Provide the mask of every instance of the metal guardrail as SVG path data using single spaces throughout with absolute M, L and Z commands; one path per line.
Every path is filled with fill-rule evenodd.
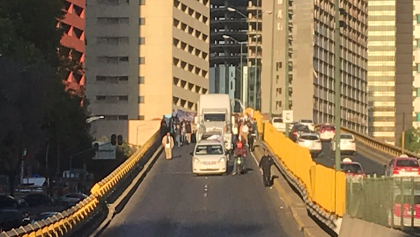
M 158 130 L 151 138 L 130 157 L 122 164 L 110 174 L 92 187 L 91 191 L 91 195 L 71 208 L 51 217 L 47 219 L 43 220 L 5 232 L 0 233 L 0 237 L 39 237 L 52 236 L 56 237 L 63 236 L 82 226 L 85 223 L 89 221 L 99 213 L 101 209 L 101 204 L 103 204 L 107 197 L 113 193 L 118 185 L 118 183 L 128 175 L 145 154 L 156 142 L 160 142 L 160 134 Z
M 374 149 L 396 157 L 397 157 L 403 154 L 402 149 L 399 147 L 385 143 L 374 138 L 357 132 L 351 129 L 345 128 L 346 127 L 341 127 L 341 131 L 344 132 L 353 134 L 356 140 L 357 140 Z M 409 156 L 419 159 L 420 159 L 420 155 L 412 152 L 406 151 L 403 153 Z M 315 128 L 319 128 L 320 125 L 316 125 Z

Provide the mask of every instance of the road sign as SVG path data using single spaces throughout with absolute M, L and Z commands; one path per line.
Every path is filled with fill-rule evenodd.
M 284 124 L 285 123 L 293 123 L 294 119 L 293 118 L 293 110 L 283 110 L 283 114 L 282 115 Z
M 116 146 L 114 146 L 108 142 L 100 142 L 96 141 L 92 143 L 92 145 L 93 147 L 95 143 L 98 143 L 98 151 L 97 149 L 95 156 L 92 158 L 95 160 L 109 160 L 116 159 Z

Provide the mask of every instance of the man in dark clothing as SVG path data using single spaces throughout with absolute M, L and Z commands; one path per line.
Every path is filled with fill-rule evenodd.
M 264 151 L 264 156 L 262 156 L 259 166 L 262 171 L 264 186 L 266 187 L 270 187 L 271 189 L 271 167 L 274 163 L 274 161 L 272 157 L 270 155 L 268 150 L 266 148 Z
M 187 143 L 189 144 L 191 143 L 191 139 L 192 129 L 191 123 L 192 122 L 188 121 L 186 123 L 186 135 Z

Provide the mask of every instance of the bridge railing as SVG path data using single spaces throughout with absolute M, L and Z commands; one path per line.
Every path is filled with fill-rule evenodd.
M 351 129 L 343 127 L 341 127 L 341 131 L 344 132 L 353 134 L 356 140 L 374 149 L 390 155 L 393 156 L 397 157 L 403 154 L 403 153 L 401 148 L 378 140 L 372 137 L 357 132 Z M 408 155 L 408 156 L 420 159 L 420 155 L 409 151 L 404 151 L 404 154 Z M 315 128 L 319 128 L 319 125 L 316 125 Z
M 346 213 L 346 180 L 345 173 L 340 171 L 338 172 L 331 168 L 329 168 L 315 162 L 312 158 L 309 150 L 296 144 L 288 138 L 282 133 L 276 130 L 269 122 L 262 123 L 262 115 L 258 112 L 254 112 L 254 116 L 259 124 L 259 127 L 263 127 L 263 140 L 268 147 L 274 152 L 278 159 L 276 161 L 278 167 L 292 185 L 300 192 L 301 196 L 304 201 L 309 212 L 332 229 L 337 229 L 336 221 Z
M 71 208 L 64 211 L 47 219 L 43 220 L 5 232 L 0 233 L 0 237 L 36 237 L 55 236 L 53 237 L 63 236 L 78 229 L 93 218 L 97 216 L 101 209 L 101 205 L 103 205 L 106 198 L 114 192 L 118 185 L 126 176 L 132 172 L 137 164 L 144 156 L 149 149 L 158 142 L 160 142 L 160 134 L 158 130 L 153 136 L 130 157 L 122 164 L 110 174 L 99 182 L 94 185 L 91 189 L 91 193 L 88 197 Z

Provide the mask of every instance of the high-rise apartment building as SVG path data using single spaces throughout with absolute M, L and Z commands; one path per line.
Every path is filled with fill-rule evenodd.
M 367 122 L 367 0 L 347 0 L 341 1 L 341 11 L 347 13 L 340 16 L 340 20 L 347 25 L 341 29 L 341 78 L 334 78 L 334 43 L 335 14 L 333 1 L 327 1 L 289 0 L 289 6 L 287 11 L 285 0 L 263 0 L 262 6 L 265 13 L 271 11 L 276 15 L 263 14 L 263 44 L 264 52 L 268 51 L 274 53 L 272 62 L 270 54 L 263 53 L 262 88 L 262 112 L 268 112 L 270 107 L 270 88 L 272 91 L 272 113 L 280 113 L 285 107 L 285 77 L 290 83 L 290 107 L 293 111 L 295 120 L 304 119 L 313 119 L 315 123 L 334 123 L 335 94 L 334 89 L 335 80 L 341 80 L 341 125 L 366 133 Z M 285 52 L 286 31 L 290 32 L 288 37 L 289 51 Z M 286 57 L 285 53 L 289 54 L 290 61 L 285 63 Z M 273 85 L 270 84 L 271 73 L 273 77 Z M 274 37 L 274 48 L 270 46 Z M 288 15 L 289 19 L 287 26 L 285 21 Z M 285 67 L 289 68 L 287 77 Z M 274 28 L 271 27 L 274 19 Z
M 211 42 L 210 47 L 210 93 L 218 93 L 229 94 L 232 99 L 237 98 L 242 100 L 244 91 L 242 89 L 247 76 L 246 72 L 247 52 L 247 30 L 246 7 L 249 0 L 210 0 L 210 38 Z M 242 71 L 243 76 L 240 75 Z M 235 108 L 238 109 L 239 105 Z
M 420 0 L 414 0 L 413 8 L 414 14 L 414 24 L 413 28 L 414 42 L 414 49 L 413 53 L 414 57 L 414 61 L 413 63 L 414 69 L 413 71 L 414 81 L 413 85 L 415 90 L 413 106 L 414 112 L 413 126 L 416 128 L 420 128 Z
M 97 136 L 108 136 L 114 132 L 127 136 L 128 120 L 148 120 L 161 117 L 165 114 L 169 114 L 175 109 L 190 111 L 196 110 L 199 95 L 208 93 L 209 81 L 209 0 L 90 0 L 87 4 L 87 47 L 86 53 L 87 97 L 90 101 L 90 108 L 93 114 L 105 116 L 105 120 L 100 120 L 94 124 Z
M 60 27 L 64 30 L 64 34 L 61 40 L 61 44 L 67 48 L 60 50 L 65 50 L 65 52 L 61 52 L 70 55 L 72 59 L 78 62 L 83 65 L 85 60 L 85 0 L 65 0 L 64 10 L 66 11 L 65 18 L 59 23 Z M 82 72 L 68 72 L 64 79 L 66 85 L 66 89 L 71 92 L 79 96 L 84 96 L 85 76 Z
M 368 0 L 368 7 L 369 14 L 368 23 L 369 28 L 368 33 L 368 94 L 370 127 L 369 128 L 369 134 L 380 140 L 391 144 L 395 144 L 401 135 L 403 129 L 407 129 L 411 127 L 413 114 L 413 0 Z

